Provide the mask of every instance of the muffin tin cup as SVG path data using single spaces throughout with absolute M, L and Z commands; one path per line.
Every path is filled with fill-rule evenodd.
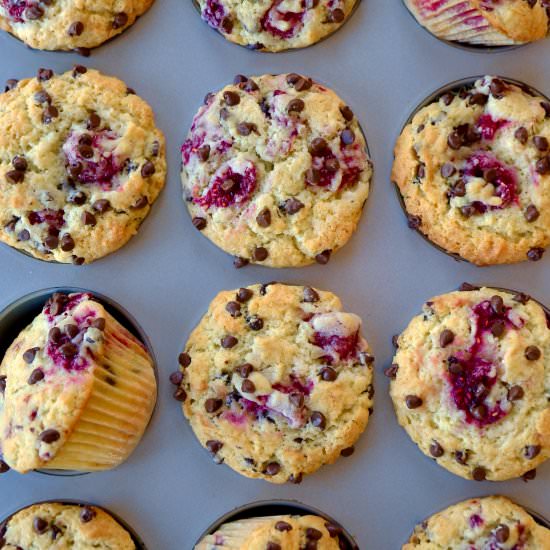
M 0 530 L 16 514 L 33 505 L 48 504 L 54 504 L 56 503 L 65 505 L 92 506 L 103 511 L 109 515 L 122 527 L 128 532 L 137 549 L 135 550 L 147 550 L 147 547 L 141 538 L 133 528 L 125 520 L 109 509 L 103 506 L 93 503 L 85 501 L 69 499 L 49 499 L 31 503 L 21 507 L 0 521 Z
M 152 359 L 155 378 L 157 384 L 155 405 L 152 412 L 151 417 L 145 430 L 146 431 L 152 420 L 158 404 L 158 388 L 159 382 L 158 369 L 152 345 L 147 335 L 133 316 L 122 306 L 116 301 L 101 293 L 80 287 L 61 286 L 36 291 L 21 297 L 5 307 L 0 313 L 0 362 L 2 361 L 8 348 L 22 330 L 29 325 L 42 310 L 45 303 L 51 295 L 57 292 L 66 293 L 78 293 L 82 292 L 89 293 L 101 303 L 110 314 L 145 346 Z M 93 472 L 66 470 L 40 469 L 34 471 L 43 475 L 61 476 L 77 476 L 89 474 Z
M 356 1 L 349 14 L 345 20 L 338 27 L 328 34 L 324 36 L 315 43 L 304 46 L 292 48 L 287 48 L 273 52 L 271 51 L 253 47 L 253 45 L 242 44 L 229 40 L 220 30 L 215 28 L 210 25 L 206 21 L 202 19 L 202 13 L 199 2 L 196 0 L 191 0 L 192 3 L 195 9 L 198 13 L 202 23 L 208 26 L 212 30 L 221 36 L 223 39 L 232 44 L 249 50 L 265 54 L 276 54 L 303 50 L 314 46 L 321 43 L 335 34 L 343 28 L 354 15 L 362 0 L 356 0 Z
M 467 89 L 473 86 L 477 80 L 484 78 L 487 75 L 478 75 L 456 80 L 444 85 L 437 89 L 424 99 L 411 113 L 407 118 L 400 130 L 399 135 L 401 135 L 404 130 L 412 121 L 418 112 L 425 107 L 433 103 L 444 94 L 448 92 L 456 93 L 463 89 Z M 515 79 L 498 75 L 494 75 L 504 82 L 518 86 L 527 93 L 534 96 L 539 96 L 550 103 L 550 98 L 534 87 L 523 82 Z M 413 229 L 428 243 L 441 252 L 457 261 L 473 264 L 458 254 L 451 252 L 434 242 L 425 234 L 419 229 Z M 397 184 L 392 181 L 392 184 L 396 192 L 399 203 L 405 215 L 408 216 L 409 212 L 407 211 L 405 201 Z
M 426 27 L 419 22 L 408 7 L 405 0 L 401 0 L 406 10 L 414 21 L 421 29 L 432 37 L 445 44 L 464 51 L 489 54 L 494 53 L 502 53 L 517 49 L 526 46 L 530 44 L 530 42 L 520 44 L 502 45 L 497 45 L 493 46 L 487 45 L 479 45 L 467 43 L 468 42 L 453 41 L 442 38 L 433 33 Z
M 201 535 L 195 543 L 194 547 L 205 537 L 217 531 L 222 525 L 230 522 L 249 518 L 282 515 L 296 515 L 300 516 L 309 515 L 315 515 L 323 518 L 335 525 L 342 528 L 342 533 L 340 536 L 340 542 L 342 550 L 360 550 L 352 536 L 340 523 L 327 514 L 309 505 L 307 505 L 295 500 L 286 500 L 274 499 L 253 502 L 236 508 L 220 517 L 207 528 Z

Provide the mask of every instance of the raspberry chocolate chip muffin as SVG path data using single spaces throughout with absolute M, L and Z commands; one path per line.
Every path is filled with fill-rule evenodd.
M 271 550 L 300 550 L 306 548 L 315 548 L 319 550 L 337 550 L 341 549 L 339 536 L 343 530 L 338 526 L 332 524 L 323 518 L 314 515 L 298 516 L 283 515 L 253 518 L 249 518 L 224 524 L 214 533 L 207 536 L 196 545 L 194 550 L 209 550 L 213 548 L 222 550 L 266 549 Z
M 535 41 L 547 36 L 550 19 L 550 3 L 546 0 L 405 0 L 405 4 L 420 24 L 440 39 L 476 46 L 497 46 L 517 45 Z
M 0 240 L 17 249 L 44 260 L 79 264 L 91 262 L 120 248 L 135 234 L 164 184 L 166 170 L 163 134 L 156 128 L 152 109 L 121 81 L 77 65 L 73 70 L 61 75 L 54 75 L 51 70 L 39 69 L 37 78 L 8 82 L 8 92 L 0 95 Z
M 336 295 L 308 288 L 274 283 L 222 292 L 214 299 L 207 313 L 192 334 L 179 360 L 181 369 L 170 377 L 178 387 L 173 397 L 183 402 L 183 410 L 201 444 L 213 454 L 216 462 L 225 462 L 236 471 L 248 477 L 262 478 L 275 483 L 299 482 L 304 475 L 353 452 L 353 445 L 367 425 L 373 400 L 372 371 L 373 358 L 361 334 L 361 320 L 356 315 L 344 312 Z
M 132 25 L 138 17 L 148 10 L 154 0 L 103 0 L 91 2 L 84 2 L 76 0 L 0 0 L 0 28 L 11 33 L 31 47 L 44 50 L 76 50 L 87 55 L 88 50 L 119 34 Z
M 338 30 L 352 13 L 358 0 L 261 0 L 254 2 L 247 0 L 195 0 L 204 21 L 217 30 L 229 41 L 257 50 L 276 52 L 284 50 L 309 46 Z
M 114 319 L 91 295 L 86 293 L 64 294 L 53 294 L 33 322 L 19 334 L 6 353 L 0 367 L 0 451 L 3 456 L 3 463 L 21 473 L 40 468 L 88 471 L 112 469 L 127 459 L 140 440 L 151 416 L 156 399 L 156 383 L 152 359 L 143 344 Z
M 550 336 L 549 321 L 542 307 L 526 295 L 464 285 L 468 289 L 435 297 L 425 303 L 422 314 L 414 318 L 397 340 L 398 347 L 393 364 L 385 373 L 392 379 L 390 392 L 399 422 L 422 451 L 450 471 L 464 478 L 478 480 L 504 480 L 524 475 L 532 478 L 534 469 L 550 457 Z
M 42 550 L 65 548 L 70 548 L 76 550 L 91 550 L 101 548 L 113 550 L 135 550 L 136 546 L 128 532 L 114 518 L 101 508 L 94 506 L 84 506 L 52 502 L 47 502 L 32 505 L 16 512 L 5 521 L 0 528 L 0 546 L 6 550 L 15 550 L 25 548 L 34 548 Z
M 532 516 L 521 507 L 504 496 L 490 496 L 488 497 L 471 499 L 456 504 L 434 515 L 416 527 L 408 543 L 404 545 L 402 550 L 438 550 L 457 549 L 472 550 L 479 549 L 546 550 L 550 548 L 550 530 L 536 523 Z
M 449 252 L 478 265 L 498 264 L 540 259 L 550 239 L 550 102 L 518 84 L 495 77 L 485 76 L 469 86 L 444 93 L 415 114 L 402 132 L 396 144 L 392 178 L 399 188 L 408 216 L 409 226 L 420 231 L 431 241 Z
M 293 74 L 249 78 L 239 75 L 233 84 L 214 94 L 208 94 L 194 121 L 182 149 L 182 175 L 184 194 L 195 226 L 222 249 L 236 256 L 236 267 L 252 262 L 273 267 L 301 266 L 315 262 L 327 264 L 331 253 L 345 244 L 355 230 L 368 195 L 372 171 L 364 137 L 351 109 L 332 91 L 308 78 Z

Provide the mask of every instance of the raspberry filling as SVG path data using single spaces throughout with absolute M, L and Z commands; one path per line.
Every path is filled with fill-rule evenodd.
M 72 178 L 83 184 L 96 184 L 108 191 L 114 187 L 114 180 L 124 167 L 124 162 L 119 162 L 114 153 L 115 143 L 118 137 L 115 133 L 109 130 L 103 130 L 96 132 L 71 132 L 63 147 L 66 159 L 67 169 Z
M 339 168 L 335 168 L 339 165 L 337 158 L 328 146 L 325 150 L 317 154 L 312 155 L 312 168 L 316 174 L 315 181 L 308 181 L 307 183 L 311 185 L 315 185 L 319 187 L 327 187 L 331 185 Z
M 502 201 L 500 206 L 494 206 L 486 204 L 481 201 L 474 201 L 470 204 L 475 208 L 478 213 L 484 213 L 488 210 L 493 210 L 506 208 L 513 203 L 517 203 L 519 194 L 517 178 L 515 171 L 510 167 L 501 162 L 490 154 L 483 152 L 479 152 L 474 154 L 467 160 L 463 175 L 470 177 L 484 178 L 495 187 L 495 195 L 501 198 Z
M 493 332 L 495 324 L 503 324 L 505 328 L 515 330 L 519 328 L 510 318 L 511 307 L 504 307 L 502 313 L 495 312 L 490 301 L 487 300 L 476 305 L 472 310 L 475 321 L 474 341 L 468 350 L 461 352 L 449 358 L 449 365 L 455 364 L 459 368 L 451 368 L 448 374 L 448 380 L 451 386 L 451 396 L 458 409 L 464 412 L 466 421 L 471 424 L 481 427 L 495 423 L 508 413 L 501 406 L 501 400 L 497 401 L 494 406 L 490 406 L 487 399 L 497 380 L 496 366 L 488 357 L 489 353 L 485 344 L 485 335 Z
M 200 157 L 199 150 L 204 144 L 206 138 L 206 134 L 197 133 L 194 134 L 183 143 L 181 150 L 183 164 L 188 165 L 192 157 Z M 232 143 L 225 140 L 222 140 L 213 147 L 211 145 L 209 152 L 209 156 L 211 156 L 213 151 L 222 156 L 226 151 L 232 147 Z
M 54 320 L 54 318 L 62 314 L 75 308 L 82 301 L 91 299 L 91 295 L 86 293 L 76 293 L 69 295 L 54 295 L 57 299 L 48 301 L 43 310 L 44 313 L 50 323 Z M 55 314 L 51 309 L 55 306 Z
M 359 335 L 357 332 L 349 336 L 343 336 L 332 334 L 316 333 L 314 335 L 313 344 L 328 352 L 336 353 L 342 361 L 356 357 L 357 352 Z M 333 360 L 332 356 L 328 356 L 324 359 L 331 364 Z
M 38 2 L 29 2 L 25 0 L 2 0 L 2 5 L 9 15 L 11 19 L 19 23 L 24 22 L 24 13 L 27 9 L 31 8 L 35 8 L 42 9 L 38 7 Z
M 249 200 L 257 185 L 257 176 L 255 166 L 249 161 L 240 162 L 239 170 L 234 169 L 234 167 L 227 166 L 218 171 L 214 176 L 205 194 L 199 197 L 194 198 L 195 203 L 205 208 L 218 207 L 225 208 L 230 206 L 243 204 Z
M 66 334 L 62 334 L 56 341 L 49 340 L 46 349 L 47 355 L 51 358 L 55 365 L 69 371 L 80 371 L 84 369 L 88 366 L 88 362 L 80 353 L 80 347 L 79 345 L 82 341 L 84 332 L 89 327 L 78 324 L 79 332 L 72 338 Z M 74 345 L 76 351 L 74 356 L 68 356 L 63 351 L 67 345 Z
M 476 129 L 481 133 L 482 138 L 488 141 L 494 139 L 496 132 L 510 123 L 503 119 L 493 119 L 490 114 L 485 114 L 480 116 L 475 125 Z
M 363 147 L 357 143 L 350 146 L 342 147 L 342 157 L 346 167 L 343 173 L 340 188 L 351 187 L 357 183 L 368 161 L 366 153 Z
M 302 11 L 298 12 L 284 11 L 277 9 L 284 0 L 274 0 L 269 9 L 265 12 L 260 21 L 262 29 L 280 38 L 288 39 L 295 35 L 298 29 L 302 27 L 305 13 L 303 2 L 301 3 Z
M 64 210 L 45 209 L 38 211 L 32 211 L 28 214 L 28 218 L 30 225 L 36 225 L 44 223 L 48 225 L 48 233 L 53 236 L 58 236 L 61 229 L 65 224 L 64 215 Z
M 207 0 L 206 5 L 202 13 L 202 18 L 211 26 L 216 29 L 219 29 L 224 18 L 226 14 L 226 12 L 222 3 L 215 0 Z
M 476 514 L 472 514 L 469 519 L 469 523 L 471 528 L 475 528 L 480 526 L 483 525 L 484 521 L 480 515 Z

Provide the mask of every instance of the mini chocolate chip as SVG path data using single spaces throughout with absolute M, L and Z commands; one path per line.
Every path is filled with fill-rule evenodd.
M 546 156 L 538 160 L 535 165 L 535 170 L 538 174 L 543 175 L 550 173 L 550 157 Z
M 36 354 L 40 349 L 39 347 L 34 347 L 27 350 L 23 353 L 23 357 L 24 361 L 28 364 L 30 364 L 34 361 Z
M 465 218 L 469 218 L 477 214 L 477 212 L 476 208 L 472 205 L 465 205 L 460 208 L 461 213 Z
M 59 113 L 57 108 L 56 107 L 52 105 L 48 105 L 44 110 L 42 118 L 42 120 L 45 124 L 49 124 L 54 118 L 58 117 Z
M 296 98 L 290 101 L 287 105 L 287 112 L 290 114 L 295 113 L 299 113 L 303 111 L 305 107 L 305 104 L 303 100 Z
M 29 385 L 33 385 L 39 382 L 44 379 L 44 373 L 42 369 L 36 368 L 38 369 L 34 369 L 28 379 L 28 383 Z
M 293 530 L 292 525 L 287 522 L 283 521 L 278 521 L 275 525 L 275 529 L 281 532 L 287 532 Z
M 241 304 L 235 301 L 231 301 L 227 303 L 225 308 L 228 313 L 234 318 L 241 316 Z
M 504 334 L 505 330 L 505 325 L 504 321 L 500 320 L 497 320 L 492 324 L 490 329 L 493 336 L 497 338 L 501 337 Z
M 355 451 L 355 447 L 354 446 L 350 446 L 341 450 L 340 453 L 341 456 L 346 458 L 351 456 L 353 455 Z
M 173 385 L 178 386 L 183 382 L 184 377 L 182 372 L 180 371 L 176 371 L 172 373 L 171 373 L 169 377 L 169 380 Z
M 324 430 L 326 426 L 326 418 L 321 412 L 315 411 L 311 414 L 310 420 L 312 425 L 322 430 Z
M 147 196 L 143 196 L 138 199 L 137 200 L 131 208 L 131 209 L 136 210 L 142 209 L 146 207 L 149 204 Z
M 303 208 L 304 208 L 304 204 L 297 199 L 293 198 L 289 198 L 283 203 L 282 207 L 284 211 L 289 215 L 294 215 Z
M 539 359 L 541 356 L 541 352 L 539 348 L 535 346 L 528 346 L 525 350 L 524 354 L 527 360 L 531 361 L 535 361 Z
M 86 121 L 86 126 L 88 130 L 92 130 L 97 128 L 100 126 L 101 122 L 101 118 L 94 112 L 92 112 L 89 116 L 87 122 Z
M 528 459 L 533 459 L 540 454 L 540 453 L 542 449 L 540 445 L 530 445 L 525 447 L 524 452 L 524 456 Z
M 532 469 L 522 474 L 521 478 L 526 482 L 533 480 L 536 478 L 536 469 Z
M 508 526 L 504 524 L 499 524 L 495 530 L 494 533 L 495 538 L 498 543 L 505 543 L 509 538 L 510 534 L 510 530 Z
M 432 456 L 436 458 L 443 456 L 444 452 L 443 448 L 438 442 L 434 440 L 430 446 L 429 451 Z
M 241 388 L 243 392 L 248 393 L 253 393 L 257 390 L 254 384 L 251 380 L 245 379 L 242 383 Z
M 98 212 L 100 213 L 104 213 L 111 209 L 111 205 L 108 199 L 98 199 L 93 203 L 92 208 Z
M 537 220 L 538 219 L 540 214 L 538 210 L 535 205 L 531 204 L 529 205 L 528 205 L 524 212 L 524 216 L 526 220 L 527 221 L 531 223 Z
M 36 533 L 41 534 L 45 533 L 48 529 L 49 525 L 47 521 L 42 518 L 38 517 L 35 517 L 33 521 L 33 528 Z
M 142 167 L 141 170 L 141 174 L 143 178 L 148 178 L 155 174 L 155 167 L 154 163 L 150 161 L 146 161 Z
M 240 98 L 239 94 L 233 91 L 228 90 L 223 93 L 224 103 L 229 106 L 234 106 L 239 104 L 240 102 Z
M 253 252 L 253 256 L 254 260 L 259 261 L 264 261 L 268 256 L 268 252 L 266 248 L 262 247 L 256 247 Z
M 64 331 L 67 336 L 71 339 L 73 339 L 79 332 L 78 326 L 74 324 L 68 324 L 64 326 Z
M 291 404 L 298 408 L 302 408 L 304 404 L 304 395 L 298 392 L 294 392 L 289 394 L 289 400 Z
M 256 218 L 257 224 L 261 227 L 265 228 L 271 225 L 271 213 L 269 209 L 265 208 L 260 211 L 260 212 Z
M 339 170 L 340 166 L 339 162 L 336 158 L 332 159 L 328 158 L 330 159 L 326 159 L 325 164 L 325 168 L 328 172 L 333 173 L 337 172 Z
M 238 339 L 231 335 L 225 335 L 221 340 L 221 346 L 226 349 L 228 349 L 232 348 L 238 343 Z
M 345 146 L 353 144 L 355 140 L 355 135 L 354 133 L 351 129 L 347 128 L 343 130 L 340 136 L 341 141 Z
M 462 465 L 466 465 L 468 461 L 469 457 L 469 452 L 467 451 L 455 451 L 454 456 L 456 462 Z
M 528 139 L 528 132 L 526 128 L 524 127 L 520 127 L 515 131 L 514 136 L 517 141 L 524 145 L 527 143 Z
M 5 462 L 1 459 L 0 460 L 0 474 L 3 474 L 10 470 L 10 466 Z M 0 547 L 1 549 L 1 544 Z M 1 542 L 1 538 L 0 540 Z
M 502 80 L 497 78 L 493 78 L 491 82 L 490 86 L 489 86 L 491 94 L 497 98 L 497 99 L 501 97 L 506 88 L 506 86 Z
M 339 108 L 342 115 L 347 122 L 349 122 L 354 119 L 354 114 L 350 107 L 348 106 L 344 106 Z
M 193 217 L 192 219 L 192 223 L 195 228 L 200 231 L 204 230 L 207 226 L 207 221 L 205 218 L 201 217 Z
M 7 92 L 16 88 L 18 84 L 19 81 L 15 79 L 8 79 L 6 82 L 4 91 Z
M 20 155 L 16 155 L 12 160 L 12 165 L 17 171 L 24 172 L 26 171 L 28 167 L 28 163 L 25 157 Z
M 420 216 L 412 215 L 408 214 L 410 215 L 407 215 L 407 224 L 410 229 L 414 230 L 418 230 L 422 224 L 422 220 Z
M 441 170 L 441 174 L 444 178 L 448 178 L 455 174 L 456 170 L 455 166 L 451 163 L 447 162 L 442 165 Z
M 302 76 L 295 73 L 289 73 L 286 78 L 287 84 L 294 87 L 298 91 L 304 91 L 311 88 L 313 83 L 311 79 Z
M 240 303 L 245 303 L 251 299 L 253 295 L 253 291 L 247 288 L 241 288 L 237 291 L 236 298 Z
M 105 330 L 106 322 L 105 318 L 100 317 L 95 319 L 91 322 L 91 326 L 101 331 Z
M 320 300 L 320 296 L 319 295 L 313 288 L 309 287 L 304 287 L 303 292 L 303 301 L 307 303 L 314 303 L 319 301 Z
M 531 297 L 523 292 L 519 292 L 513 296 L 513 300 L 524 305 L 530 301 Z
M 315 256 L 315 259 L 317 263 L 321 265 L 325 265 L 329 262 L 332 251 L 331 249 L 327 249 L 320 253 Z
M 451 344 L 454 340 L 455 336 L 453 332 L 453 331 L 446 329 L 441 332 L 439 340 L 440 344 L 440 346 L 444 348 Z
M 50 80 L 54 75 L 54 73 L 52 69 L 39 68 L 37 75 L 37 79 L 42 82 Z
M 84 29 L 84 26 L 82 22 L 78 21 L 72 23 L 69 27 L 67 32 L 69 36 L 79 36 L 83 33 Z
M 392 345 L 396 348 L 400 347 L 399 346 L 399 339 L 400 335 L 398 334 L 394 334 L 391 339 Z
M 389 378 L 391 379 L 395 379 L 397 375 L 399 367 L 397 364 L 393 364 L 385 369 L 384 370 L 384 375 Z
M 268 475 L 272 476 L 277 475 L 280 471 L 281 467 L 279 463 L 277 462 L 271 462 L 266 465 L 265 472 Z
M 488 96 L 484 94 L 480 93 L 475 93 L 470 96 L 469 101 L 469 105 L 477 105 L 481 106 L 485 105 L 488 101 Z
M 470 414 L 471 412 L 472 416 L 478 420 L 482 420 L 487 417 L 488 411 L 486 406 L 482 404 L 480 404 L 475 406 L 470 409 Z
M 78 353 L 78 347 L 74 344 L 69 342 L 64 344 L 59 348 L 60 353 L 66 358 L 71 358 L 77 355 Z
M 178 356 L 178 360 L 179 364 L 185 368 L 189 366 L 191 363 L 191 358 L 189 354 L 185 352 L 183 352 Z
M 544 248 L 538 247 L 532 247 L 527 253 L 527 258 L 531 261 L 539 261 L 543 256 L 544 252 Z
M 41 432 L 39 436 L 39 440 L 44 443 L 49 444 L 53 443 L 59 440 L 60 438 L 60 434 L 57 430 L 53 429 L 48 429 L 42 432 Z
M 327 530 L 331 538 L 335 538 L 343 534 L 343 529 L 339 526 L 335 524 L 329 522 L 325 522 L 325 527 Z
M 76 78 L 86 73 L 87 73 L 87 68 L 82 65 L 78 64 L 73 67 L 72 77 Z M 83 56 L 87 57 L 90 55 L 91 51 L 89 48 L 79 47 L 73 50 Z
M 307 528 L 306 531 L 306 538 L 310 540 L 314 540 L 316 541 L 321 539 L 323 535 L 322 532 L 314 528 Z
M 69 234 L 63 234 L 60 241 L 61 249 L 66 252 L 73 250 L 75 246 L 75 242 Z
M 205 445 L 209 452 L 213 454 L 217 454 L 222 448 L 224 444 L 220 441 L 216 440 L 209 440 L 207 441 L 206 441 Z
M 95 226 L 97 222 L 96 217 L 91 213 L 87 211 L 83 211 L 81 215 L 81 220 L 82 224 L 86 225 Z
M 118 29 L 123 27 L 127 25 L 129 19 L 128 15 L 124 12 L 120 12 L 115 15 L 112 24 L 113 29 Z
M 75 265 L 83 265 L 85 261 L 85 258 L 81 257 L 76 257 L 78 256 L 74 255 L 72 257 L 72 263 Z
M 180 387 L 181 388 L 176 389 L 174 393 L 173 394 L 173 398 L 177 401 L 181 402 L 185 402 L 187 395 L 184 389 Z
M 236 370 L 240 375 L 244 379 L 248 378 L 251 373 L 252 373 L 254 369 L 253 365 L 249 364 L 250 363 L 246 363 L 244 364 L 239 366 Z
M 415 395 L 408 395 L 405 397 L 405 401 L 407 408 L 411 409 L 415 409 L 419 407 L 423 404 L 423 400 L 419 397 Z
M 522 399 L 524 396 L 524 391 L 522 387 L 518 385 L 514 385 L 508 390 L 507 397 L 508 401 L 516 401 Z
M 329 148 L 327 143 L 325 139 L 319 137 L 313 139 L 310 144 L 308 148 L 309 153 L 313 156 L 322 156 L 328 152 Z
M 230 34 L 232 32 L 233 28 L 233 21 L 231 17 L 227 15 L 222 18 L 222 19 L 220 23 L 220 27 L 226 34 Z
M 447 141 L 448 146 L 452 149 L 457 150 L 461 148 L 463 144 L 463 136 L 460 135 L 457 131 L 453 131 L 453 132 L 449 134 Z
M 210 145 L 206 144 L 202 146 L 197 150 L 197 157 L 198 155 L 200 161 L 205 163 L 208 159 L 210 155 Z
M 549 147 L 548 139 L 542 136 L 534 136 L 533 139 L 534 144 L 537 149 L 542 152 L 547 151 Z
M 205 401 L 205 410 L 209 413 L 213 413 L 220 409 L 222 407 L 223 403 L 222 399 L 212 398 L 210 398 Z
M 309 168 L 306 172 L 306 181 L 311 185 L 315 185 L 319 183 L 321 178 L 321 172 L 318 170 L 314 168 Z
M 242 122 L 237 125 L 237 133 L 243 136 L 248 136 L 252 133 L 258 133 L 256 124 L 248 122 Z
M 53 250 L 57 248 L 59 244 L 59 240 L 57 236 L 53 235 L 49 235 L 44 241 L 44 246 L 50 250 Z
M 48 336 L 48 340 L 54 343 L 57 343 L 61 337 L 61 330 L 57 327 L 52 327 L 49 331 Z M 56 316 L 57 314 L 58 313 L 54 312 L 53 306 L 50 312 L 52 315 Z
M 472 478 L 476 481 L 484 481 L 486 478 L 486 469 L 482 467 L 476 467 L 472 472 Z
M 233 258 L 233 266 L 237 269 L 243 268 L 249 264 L 249 260 L 245 258 L 237 256 Z
M 490 303 L 493 310 L 496 314 L 500 315 L 504 314 L 505 311 L 504 302 L 501 296 L 497 295 L 495 295 L 490 298 Z
M 331 10 L 328 15 L 328 22 L 335 23 L 341 23 L 345 18 L 345 14 L 343 10 L 339 8 L 334 8 L 336 9 Z
M 336 380 L 338 375 L 336 371 L 333 368 L 329 367 L 325 367 L 321 369 L 320 374 L 321 377 L 324 381 L 331 382 Z
M 91 521 L 95 518 L 97 514 L 96 514 L 95 510 L 87 506 L 83 508 L 82 509 L 80 513 L 80 519 L 82 523 L 87 523 Z
M 7 172 L 6 172 L 5 176 L 7 181 L 12 184 L 17 184 L 21 183 L 24 179 L 24 172 L 19 170 L 11 170 Z
M 479 290 L 480 288 L 479 286 L 471 284 L 467 282 L 464 282 L 460 285 L 459 290 L 462 291 L 467 292 Z
M 421 179 L 423 179 L 425 176 L 426 171 L 425 168 L 425 164 L 423 163 L 419 163 L 416 169 L 416 176 Z

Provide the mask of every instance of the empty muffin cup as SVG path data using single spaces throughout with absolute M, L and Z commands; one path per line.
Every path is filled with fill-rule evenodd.
M 0 314 L 0 383 L 0 433 L 4 470 L 9 467 L 22 473 L 35 470 L 65 475 L 114 468 L 126 460 L 139 442 L 151 418 L 157 395 L 157 374 L 151 346 L 141 327 L 123 307 L 104 295 L 78 288 L 64 287 L 41 290 L 23 297 L 6 307 Z

